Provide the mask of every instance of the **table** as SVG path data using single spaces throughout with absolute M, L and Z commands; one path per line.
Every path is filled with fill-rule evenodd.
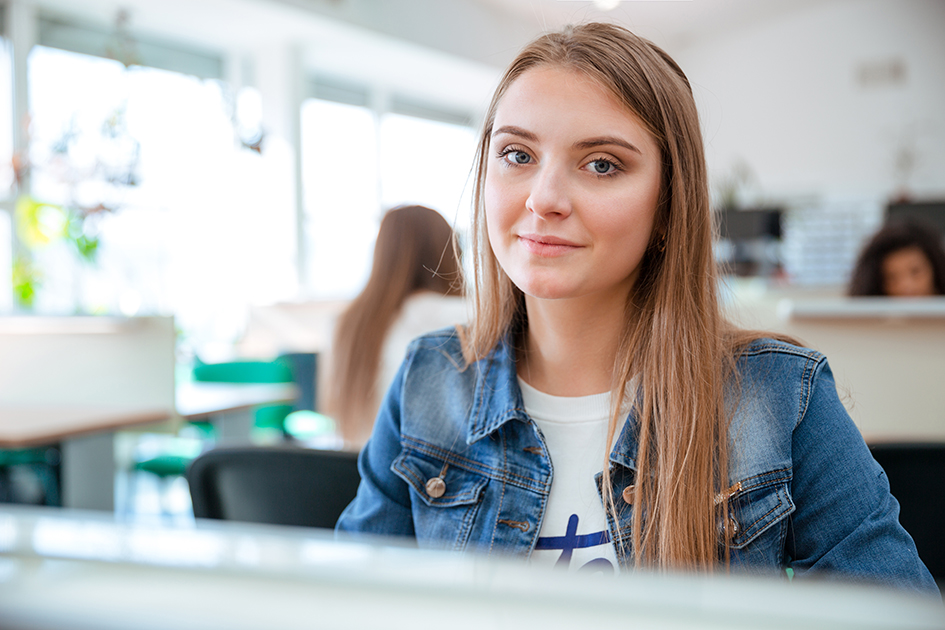
M 189 527 L 119 522 L 105 514 L 81 514 L 74 511 L 0 506 L 0 616 L 5 628 L 73 630 L 148 630 L 159 627 L 182 630 L 278 628 L 282 630 L 383 628 L 393 630 L 439 627 L 461 630 L 514 627 L 562 630 L 615 627 L 734 630 L 766 629 L 787 630 L 928 630 L 945 628 L 945 615 L 940 602 L 882 589 L 830 581 L 725 574 L 703 575 L 630 571 L 610 577 L 562 571 L 512 560 L 408 548 L 396 541 L 335 539 L 330 531 L 206 520 Z
M 163 408 L 132 405 L 57 404 L 52 405 L 0 403 L 0 448 L 22 448 L 59 444 L 61 451 L 61 486 L 63 507 L 114 511 L 115 452 L 114 433 L 119 430 L 128 429 L 175 418 L 175 411 Z M 247 442 L 252 426 L 252 408 L 258 405 L 293 401 L 298 393 L 293 384 L 241 384 L 188 382 L 178 386 L 176 393 L 177 416 L 190 420 L 209 418 L 213 421 L 223 442 Z
M 248 440 L 253 426 L 252 409 L 261 405 L 287 403 L 295 401 L 298 395 L 298 388 L 290 383 L 259 384 L 255 383 L 232 383 L 187 381 L 178 385 L 176 391 L 176 405 L 179 416 L 186 420 L 210 420 L 214 425 L 221 442 L 244 442 Z
M 59 443 L 61 450 L 61 484 L 63 507 L 109 510 L 114 510 L 114 490 L 115 468 L 114 431 L 166 420 L 174 416 L 170 410 L 160 408 L 136 406 L 10 404 L 0 404 L 0 448 L 25 448 Z

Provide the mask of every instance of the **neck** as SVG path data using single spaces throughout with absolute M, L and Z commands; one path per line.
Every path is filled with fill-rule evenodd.
M 533 387 L 545 393 L 560 396 L 582 396 L 603 393 L 611 390 L 615 358 L 625 315 L 624 299 L 541 300 L 525 296 L 528 321 L 524 352 L 518 363 L 518 375 Z

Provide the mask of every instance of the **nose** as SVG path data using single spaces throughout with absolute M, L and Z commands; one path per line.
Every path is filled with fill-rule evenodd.
M 545 164 L 535 175 L 526 203 L 526 209 L 542 218 L 564 218 L 570 215 L 572 210 L 571 196 L 567 176 L 562 170 Z

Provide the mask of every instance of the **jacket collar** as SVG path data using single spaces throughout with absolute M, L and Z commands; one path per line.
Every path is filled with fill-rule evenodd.
M 478 371 L 474 406 L 470 414 L 466 439 L 469 445 L 496 431 L 509 420 L 530 421 L 525 410 L 517 375 L 514 346 L 511 341 L 511 335 L 507 334 L 490 354 L 468 368 Z M 636 470 L 637 441 L 635 431 L 635 414 L 633 409 L 619 431 L 610 456 L 611 463 Z
M 513 419 L 528 422 L 517 377 L 514 347 L 511 342 L 511 336 L 508 332 L 490 354 L 467 369 L 478 370 L 475 401 L 468 424 L 467 443 L 471 444 L 496 431 L 507 422 Z

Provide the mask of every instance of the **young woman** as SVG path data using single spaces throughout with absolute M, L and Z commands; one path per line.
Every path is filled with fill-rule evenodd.
M 942 244 L 942 237 L 933 226 L 914 219 L 902 219 L 890 221 L 876 232 L 860 253 L 850 280 L 849 295 L 856 296 L 923 297 L 945 294 L 945 251 Z
M 336 422 L 346 447 L 359 450 L 370 434 L 381 398 L 388 388 L 411 340 L 425 332 L 465 322 L 468 318 L 466 304 L 462 294 L 463 279 L 457 253 L 453 246 L 453 232 L 447 221 L 435 210 L 422 206 L 403 206 L 390 209 L 382 219 L 376 241 L 371 274 L 365 287 L 340 317 L 336 327 L 330 354 L 330 371 L 325 410 Z
M 898 507 L 880 470 L 839 400 L 825 357 L 813 351 L 732 328 L 722 317 L 718 303 L 705 165 L 696 108 L 686 76 L 661 49 L 615 25 L 585 24 L 541 37 L 524 49 L 503 76 L 488 112 L 478 151 L 472 243 L 474 318 L 469 326 L 428 335 L 414 342 L 382 406 L 373 434 L 361 455 L 362 488 L 337 524 L 340 531 L 413 536 L 421 546 L 513 555 L 594 572 L 636 566 L 712 571 L 717 566 L 775 572 L 791 568 L 798 574 L 842 574 L 937 593 L 910 539 L 897 522 Z

